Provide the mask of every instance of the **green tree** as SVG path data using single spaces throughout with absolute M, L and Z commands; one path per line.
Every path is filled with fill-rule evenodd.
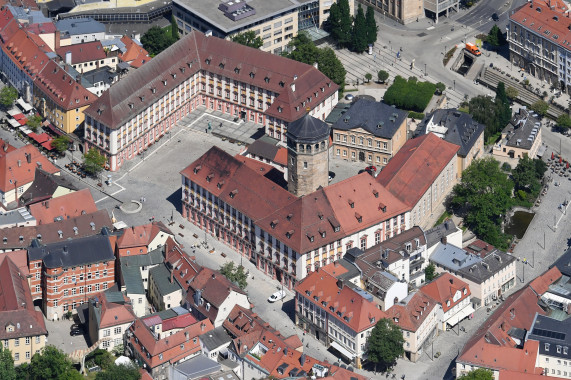
M 102 372 L 97 372 L 95 379 L 98 380 L 114 380 L 118 379 L 125 380 L 139 380 L 141 377 L 141 375 L 136 367 L 132 366 L 122 365 L 116 365 L 114 364 L 106 370 Z
M 500 100 L 485 96 L 477 96 L 469 100 L 468 109 L 474 120 L 486 126 L 485 130 L 484 139 L 487 140 L 491 137 L 499 133 L 506 126 L 509 121 L 508 114 L 511 115 L 511 110 L 509 110 L 509 106 Z
M 366 72 L 365 77 L 368 83 L 369 81 L 370 83 L 370 81 L 372 78 L 373 77 L 371 73 L 367 73 Z
M 384 318 L 378 321 L 367 340 L 367 350 L 368 360 L 375 364 L 376 366 L 380 364 L 385 368 L 392 366 L 395 362 L 397 357 L 401 356 L 404 352 L 403 346 L 404 340 L 402 333 L 399 327 L 394 324 L 392 320 Z
M 5 380 L 14 380 L 18 379 L 16 370 L 14 366 L 14 362 L 11 351 L 7 349 L 2 346 L 0 349 L 0 379 Z
M 338 31 L 334 35 L 334 39 L 336 40 L 340 47 L 346 47 L 350 46 L 351 40 L 352 30 L 352 26 L 353 22 L 350 13 L 350 6 L 348 0 L 338 0 L 339 14 L 339 18 L 340 22 Z
M 54 346 L 48 345 L 43 348 L 41 352 L 33 355 L 29 368 L 29 375 L 32 380 L 69 380 L 84 379 L 73 366 L 71 361 L 64 352 Z
M 373 44 L 376 42 L 377 38 L 378 29 L 374 15 L 374 10 L 371 6 L 367 6 L 367 9 L 365 17 L 366 21 L 367 40 L 367 44 Z
M 257 36 L 253 30 L 249 30 L 241 33 L 238 33 L 232 36 L 231 39 L 234 42 L 247 46 L 257 49 L 259 49 L 264 43 L 263 39 L 259 36 Z
M 459 380 L 493 380 L 493 374 L 491 370 L 486 369 L 482 368 L 478 368 L 478 369 L 471 371 L 464 375 L 457 378 Z
M 42 122 L 42 118 L 41 117 L 37 115 L 34 115 L 29 117 L 26 123 L 26 125 L 28 125 L 32 131 L 36 132 L 40 126 Z
M 329 16 L 324 26 L 325 30 L 328 31 L 334 40 L 337 41 L 339 36 L 338 34 L 341 27 L 341 15 L 339 6 L 337 2 L 333 2 L 330 8 L 329 12 Z
M 542 116 L 545 116 L 549 107 L 548 103 L 542 100 L 538 100 L 530 106 L 531 110 Z
M 512 179 L 514 183 L 514 187 L 517 191 L 522 190 L 533 195 L 537 194 L 541 187 L 540 179 L 544 176 L 540 169 L 536 165 L 536 161 L 531 159 L 527 156 L 520 159 L 516 167 L 512 172 Z
M 99 174 L 103 168 L 106 162 L 105 156 L 101 155 L 97 149 L 91 148 L 88 152 L 84 154 L 83 159 L 83 167 L 85 171 L 93 175 Z
M 490 157 L 474 160 L 470 166 L 463 172 L 461 182 L 453 188 L 450 205 L 456 212 L 464 217 L 465 224 L 481 239 L 501 249 L 507 248 L 507 238 L 501 231 L 501 225 L 502 217 L 511 206 L 513 202 L 511 197 L 513 188 L 513 183 L 505 172 L 501 170 L 499 162 Z
M 424 273 L 425 271 L 425 278 L 426 282 L 432 281 L 436 276 L 436 270 L 435 265 L 432 263 L 431 263 L 425 268 Z
M 232 261 L 228 262 L 221 266 L 220 273 L 240 287 L 240 289 L 245 289 L 247 286 L 247 276 L 242 265 L 236 267 Z
M 113 349 L 112 348 L 111 353 L 117 357 L 123 355 L 124 351 L 124 345 L 122 344 L 118 344 L 120 345 L 115 345 Z
M 178 26 L 176 22 L 174 15 L 172 15 L 171 18 L 171 35 L 173 42 L 173 43 L 177 41 L 179 39 Z
M 518 90 L 513 87 L 509 86 L 505 91 L 507 96 L 509 100 L 513 101 L 516 100 L 519 94 Z
M 545 161 L 535 158 L 537 159 L 533 159 L 535 166 L 536 177 L 540 180 L 542 180 L 546 171 L 547 171 L 547 165 Z
M 378 80 L 383 83 L 389 78 L 389 74 L 388 72 L 384 70 L 380 70 L 378 73 Z
M 171 45 L 176 41 L 171 34 L 165 33 L 165 30 L 157 26 L 152 26 L 141 38 L 141 42 L 144 48 L 148 51 L 151 56 L 155 56 L 167 48 Z
M 331 48 L 327 47 L 318 50 L 318 67 L 321 72 L 329 78 L 340 87 L 340 92 L 343 93 L 345 85 L 346 71 L 343 65 L 334 52 Z
M 494 25 L 489 32 L 487 37 L 486 42 L 491 45 L 494 49 L 504 45 L 506 42 L 506 40 L 503 34 L 500 29 L 497 25 Z
M 72 142 L 70 138 L 64 135 L 63 135 L 51 140 L 51 145 L 57 152 L 62 153 L 66 151 L 69 147 L 69 143 Z
M 446 87 L 444 83 L 440 82 L 439 82 L 434 86 L 436 86 L 436 90 L 438 94 L 442 94 L 445 91 Z
M 29 363 L 24 362 L 17 367 L 15 368 L 16 372 L 16 378 L 19 380 L 30 380 L 31 378 L 30 371 L 30 367 Z
M 559 116 L 556 121 L 558 127 L 565 130 L 570 128 L 571 126 L 571 116 L 570 118 L 568 114 L 563 114 Z
M 356 52 L 360 53 L 364 52 L 367 48 L 367 28 L 365 16 L 362 7 L 359 2 L 358 7 L 357 14 L 354 21 L 352 38 L 351 43 L 351 49 Z
M 286 53 L 285 56 L 291 59 L 308 64 L 312 64 L 318 62 L 319 50 L 306 32 L 301 32 L 288 43 L 289 53 Z
M 407 110 L 411 110 L 417 112 L 423 112 L 437 89 L 434 83 L 428 82 L 421 82 L 415 77 L 408 78 L 408 80 L 400 76 L 396 76 L 393 81 L 392 85 L 388 88 L 384 96 L 383 101 L 390 105 L 394 105 L 399 108 Z
M 106 370 L 114 366 L 114 359 L 111 353 L 104 349 L 96 349 L 86 357 L 86 362 L 93 360 L 93 362 L 104 370 Z
M 501 127 L 502 128 L 509 123 L 511 117 L 511 113 L 510 102 L 507 94 L 505 89 L 505 85 L 503 82 L 499 82 L 496 89 L 496 101 L 498 116 L 498 121 Z
M 7 108 L 11 107 L 18 98 L 18 92 L 15 88 L 10 86 L 5 86 L 7 87 L 3 87 L 0 91 L 0 105 Z

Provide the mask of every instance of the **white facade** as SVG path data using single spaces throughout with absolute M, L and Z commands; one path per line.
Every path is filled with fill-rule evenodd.
M 400 282 L 400 281 L 392 284 L 390 288 L 387 290 L 383 304 L 382 310 L 385 311 L 391 308 L 395 303 L 395 299 L 397 303 L 407 297 L 408 293 L 408 284 L 405 282 Z
M 458 318 L 462 316 L 461 320 L 468 315 L 463 315 L 470 310 L 470 315 L 474 310 L 471 305 L 470 298 L 470 294 L 457 304 L 445 312 L 443 312 L 443 305 L 439 305 L 441 313 L 440 324 L 439 329 L 444 331 L 447 330 L 447 324 L 454 326 L 459 322 Z M 455 302 L 467 294 L 468 290 L 465 288 L 462 295 L 462 291 L 458 290 L 455 293 L 452 299 L 453 302 Z M 446 302 L 450 303 L 450 299 Z
M 214 328 L 221 327 L 223 323 L 228 317 L 228 316 L 236 304 L 246 309 L 250 309 L 251 305 L 246 294 L 242 294 L 234 291 L 231 291 L 229 294 L 219 307 L 217 315 L 215 321 L 213 321 Z
M 129 322 L 127 323 L 121 324 L 101 329 L 98 330 L 98 340 L 104 340 L 99 344 L 99 348 L 105 349 L 109 351 L 113 350 L 116 346 L 123 345 L 124 334 L 128 329 L 133 322 Z

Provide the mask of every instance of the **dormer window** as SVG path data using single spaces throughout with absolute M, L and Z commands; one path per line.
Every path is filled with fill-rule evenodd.
M 467 290 L 468 289 L 464 288 L 463 293 L 465 296 L 467 294 Z
M 325 238 L 326 236 L 326 231 L 320 231 L 320 234 L 322 238 Z
M 193 171 L 194 171 L 194 174 L 197 174 L 201 169 L 201 165 L 199 165 L 195 167 Z
M 236 67 L 234 70 L 235 73 L 238 74 L 240 73 L 240 68 Z
M 211 61 L 210 57 L 209 59 L 208 57 L 205 61 L 206 64 L 209 65 L 210 65 Z
M 220 189 L 222 189 L 220 188 L 224 185 L 224 181 L 223 180 L 217 183 L 217 188 Z
M 450 308 L 450 303 L 451 305 L 450 300 L 447 300 L 446 304 L 448 308 L 449 306 Z
M 212 178 L 213 180 L 214 175 L 215 174 L 211 173 L 206 177 L 207 182 L 211 182 Z
M 180 67 L 180 71 L 183 73 L 185 73 L 186 68 L 184 67 Z
M 349 204 L 351 208 L 354 208 L 354 203 L 350 198 L 348 201 L 348 205 Z
M 176 77 L 176 73 L 172 73 L 171 75 L 174 80 Z
M 167 84 L 167 80 L 163 80 L 162 82 L 165 87 Z
M 224 69 L 224 65 L 225 67 L 224 63 L 220 63 L 219 66 L 220 69 Z
M 335 226 L 334 228 L 334 232 L 339 232 L 340 231 L 340 227 L 339 226 Z
M 275 229 L 276 225 L 278 224 L 278 220 L 274 220 L 270 223 L 270 227 L 273 229 Z
M 129 103 L 128 105 L 130 109 L 133 109 L 134 108 L 134 104 L 133 103 Z
M 395 323 L 398 323 L 399 322 L 399 318 L 397 317 L 395 317 L 393 318 Z
M 156 93 L 156 89 L 154 86 L 152 89 L 151 87 L 151 91 L 154 95 Z
M 270 79 L 267 75 L 264 79 L 265 83 L 269 83 Z
M 290 239 L 294 232 L 295 231 L 291 230 L 287 232 L 286 233 L 286 238 Z
M 282 113 L 283 109 L 281 106 L 277 106 L 279 107 L 277 109 L 279 113 Z
M 238 192 L 238 190 L 236 189 L 232 191 L 231 191 L 229 195 L 231 197 L 229 198 L 234 198 L 235 196 Z
M 291 213 L 287 215 L 286 218 L 289 222 L 292 218 L 293 216 L 293 213 L 292 215 Z
M 280 81 L 279 84 L 280 87 L 284 87 L 285 85 L 286 84 L 282 81 Z
M 323 220 L 323 213 L 319 212 L 318 213 L 318 218 L 321 220 Z
M 296 112 L 299 111 L 300 107 L 298 106 L 295 107 Z
M 550 349 L 550 345 L 549 343 L 545 343 L 545 347 L 544 345 L 545 351 L 549 351 Z
M 251 77 L 249 78 L 254 78 L 255 77 L 255 73 L 254 72 L 250 72 L 249 76 Z
M 358 213 L 356 211 L 355 216 L 356 218 L 359 223 L 363 222 L 362 221 L 362 216 Z
M 314 242 L 314 237 L 315 236 L 311 235 L 308 234 L 307 236 L 310 242 Z
M 374 188 L 373 193 L 374 197 L 377 198 L 379 197 L 379 192 L 375 189 Z

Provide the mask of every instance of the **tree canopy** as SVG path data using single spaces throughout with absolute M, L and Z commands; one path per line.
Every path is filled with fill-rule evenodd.
M 396 76 L 392 84 L 387 90 L 383 98 L 384 102 L 390 105 L 394 105 L 399 108 L 419 112 L 423 112 L 437 89 L 434 83 L 428 82 L 419 82 L 416 77 L 410 77 L 408 80 L 400 76 Z
M 488 96 L 476 96 L 468 101 L 468 111 L 472 116 L 474 120 L 484 125 L 485 125 L 484 138 L 486 141 L 490 137 L 499 133 L 508 123 L 511 117 L 511 110 L 508 104 L 505 103 L 496 96 L 496 100 Z
M 29 117 L 26 123 L 34 132 L 36 132 L 40 126 L 42 122 L 42 118 L 38 115 L 33 115 Z
M 536 170 L 536 165 L 534 161 L 527 156 L 520 159 L 516 167 L 512 172 L 512 177 L 514 182 L 515 190 L 522 190 L 528 193 L 535 193 L 539 191 L 541 186 L 540 180 L 544 173 L 539 174 Z
M 404 347 L 403 349 L 404 339 L 402 333 L 399 327 L 394 324 L 392 320 L 385 318 L 378 321 L 367 340 L 367 350 L 368 360 L 377 365 L 382 365 L 385 369 L 393 365 L 398 357 L 404 353 Z
M 431 263 L 425 268 L 424 273 L 425 271 L 425 278 L 426 282 L 432 281 L 436 276 L 435 265 L 432 263 Z
M 389 74 L 388 72 L 384 70 L 380 70 L 377 76 L 379 81 L 384 83 L 389 78 Z
M 498 48 L 506 43 L 506 39 L 500 29 L 497 25 L 494 25 L 489 32 L 486 41 L 489 44 L 494 48 Z
M 301 32 L 288 43 L 289 53 L 282 54 L 290 59 L 309 64 L 317 63 L 320 71 L 334 82 L 340 86 L 340 92 L 344 90 L 346 71 L 342 64 L 331 48 L 318 48 L 305 32 Z
M 0 379 L 5 380 L 15 380 L 18 378 L 17 375 L 16 370 L 14 366 L 14 361 L 10 350 L 6 348 L 2 345 L 0 348 Z
M 7 108 L 11 107 L 17 99 L 18 97 L 18 92 L 15 88 L 10 86 L 5 86 L 7 87 L 3 87 L 0 91 L 0 105 L 1 105 Z
M 83 159 L 83 167 L 85 171 L 93 175 L 95 175 L 102 171 L 105 164 L 106 160 L 105 156 L 101 155 L 97 149 L 91 148 L 88 152 L 84 154 Z
M 114 380 L 118 379 L 125 380 L 138 380 L 142 377 L 137 368 L 133 366 L 119 365 L 113 364 L 104 371 L 97 373 L 95 379 L 98 380 Z
M 519 91 L 513 87 L 509 86 L 510 87 L 507 87 L 505 91 L 508 98 L 512 101 L 516 100 L 519 94 Z
M 542 116 L 545 116 L 549 107 L 548 103 L 542 100 L 537 100 L 539 101 L 534 102 L 530 107 L 533 111 Z
M 477 368 L 479 369 L 473 370 L 464 375 L 457 378 L 457 380 L 493 380 L 493 374 L 491 370 L 486 369 L 482 368 Z
M 178 26 L 175 19 L 174 15 L 172 15 L 171 18 L 171 35 L 173 42 L 177 41 L 179 39 Z
M 232 282 L 236 283 L 241 289 L 245 289 L 247 286 L 247 281 L 248 277 L 246 274 L 242 265 L 236 267 L 232 261 L 230 261 L 221 266 L 220 273 L 230 280 Z
M 568 114 L 561 114 L 557 119 L 557 121 L 556 122 L 558 127 L 562 129 L 569 129 L 571 126 L 571 116 L 570 118 Z
M 69 143 L 72 142 L 70 138 L 64 135 L 63 135 L 51 140 L 51 144 L 52 148 L 53 148 L 60 153 L 62 153 L 66 151 L 69 147 Z
M 83 378 L 73 366 L 72 363 L 65 353 L 54 346 L 48 345 L 43 348 L 41 352 L 33 355 L 28 370 L 29 376 L 31 380 L 78 380 Z
M 378 29 L 374 15 L 374 10 L 372 6 L 367 6 L 367 9 L 365 17 L 366 21 L 367 40 L 367 44 L 373 44 L 376 42 L 377 38 Z
M 148 51 L 151 56 L 155 56 L 172 45 L 176 40 L 173 36 L 175 32 L 168 33 L 163 29 L 157 26 L 152 26 L 141 38 L 141 42 L 144 48 Z M 172 27 L 176 28 L 176 24 Z
M 506 173 L 501 170 L 499 162 L 490 157 L 475 160 L 464 172 L 460 183 L 453 188 L 450 205 L 456 212 L 464 217 L 465 224 L 481 239 L 502 249 L 507 248 L 507 238 L 501 231 L 501 223 L 502 217 L 511 206 L 512 202 L 511 196 L 514 185 Z
M 257 36 L 253 30 L 249 30 L 244 32 L 235 34 L 231 38 L 232 41 L 240 44 L 258 49 L 263 46 L 264 42 L 260 36 Z
M 358 3 L 358 7 L 356 16 L 355 16 L 352 35 L 351 42 L 351 49 L 358 53 L 362 53 L 367 49 L 368 45 L 368 33 L 366 21 L 365 17 L 364 12 L 360 3 Z

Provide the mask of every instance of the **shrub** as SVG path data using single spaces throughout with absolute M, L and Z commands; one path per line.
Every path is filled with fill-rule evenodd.
M 392 85 L 388 88 L 384 96 L 384 102 L 390 105 L 394 105 L 399 108 L 419 112 L 423 112 L 425 109 L 436 90 L 436 85 L 430 82 L 421 82 L 415 77 L 411 77 L 407 80 L 400 76 L 396 76 Z
M 504 162 L 501 167 L 502 169 L 503 170 L 507 172 L 511 172 L 512 169 L 510 164 L 506 162 Z
M 418 112 L 410 111 L 408 116 L 413 119 L 416 120 L 422 120 L 426 114 Z

